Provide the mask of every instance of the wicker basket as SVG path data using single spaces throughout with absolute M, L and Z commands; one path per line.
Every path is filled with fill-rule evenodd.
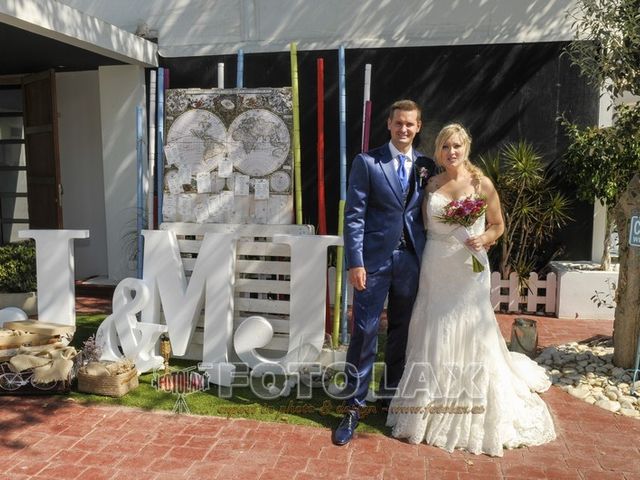
M 88 393 L 114 397 L 121 397 L 133 389 L 139 386 L 137 369 L 133 368 L 127 371 L 113 375 L 93 375 L 87 374 L 85 370 L 81 368 L 78 372 L 78 391 Z

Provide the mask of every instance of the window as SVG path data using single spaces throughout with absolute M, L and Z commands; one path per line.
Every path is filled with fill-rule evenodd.
M 23 106 L 21 85 L 0 85 L 0 245 L 18 240 L 18 231 L 29 227 L 27 191 L 27 180 L 23 118 Z

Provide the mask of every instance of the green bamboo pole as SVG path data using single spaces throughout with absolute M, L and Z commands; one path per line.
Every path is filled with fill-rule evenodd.
M 298 92 L 298 77 L 297 54 L 297 44 L 293 41 L 290 45 L 291 66 L 292 88 L 293 114 L 293 144 L 294 166 L 294 180 L 295 198 L 296 224 L 302 225 L 302 205 L 301 166 L 300 131 L 299 105 Z
M 343 270 L 344 260 L 344 247 L 339 245 L 336 249 L 336 266 L 335 289 L 334 307 L 333 314 L 332 344 L 334 349 L 339 347 L 341 315 Z M 338 226 L 338 236 L 342 237 L 344 228 L 344 218 L 345 200 L 343 199 L 339 201 Z

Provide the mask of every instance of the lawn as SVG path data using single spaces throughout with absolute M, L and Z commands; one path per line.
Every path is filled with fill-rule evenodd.
M 310 388 L 301 381 L 298 392 L 294 387 L 289 396 L 281 396 L 271 399 L 267 387 L 262 384 L 274 381 L 275 385 L 282 386 L 286 380 L 282 377 L 264 379 L 254 378 L 247 375 L 239 380 L 240 385 L 226 388 L 211 384 L 209 390 L 187 394 L 184 399 L 191 414 L 252 419 L 262 421 L 331 428 L 337 425 L 342 415 L 343 403 L 329 396 L 322 387 Z M 178 395 L 162 391 L 154 386 L 159 373 L 146 373 L 139 377 L 139 387 L 120 398 L 113 398 L 72 391 L 71 397 L 80 402 L 121 405 L 152 410 L 175 410 Z M 78 349 L 82 348 L 83 342 L 97 330 L 105 315 L 77 316 L 77 329 L 71 344 Z M 389 430 L 384 425 L 386 416 L 375 405 L 365 410 L 359 431 L 385 433 Z M 196 367 L 197 362 L 173 358 L 170 363 L 172 370 L 178 370 Z M 380 341 L 385 342 L 382 334 Z

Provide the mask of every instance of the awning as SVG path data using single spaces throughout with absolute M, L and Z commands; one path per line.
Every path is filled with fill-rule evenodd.
M 53 0 L 0 0 L 0 22 L 23 30 L 127 64 L 151 67 L 157 66 L 157 45 L 97 18 Z M 14 47 L 5 46 L 4 51 Z M 37 54 L 40 52 L 32 52 L 29 54 Z

